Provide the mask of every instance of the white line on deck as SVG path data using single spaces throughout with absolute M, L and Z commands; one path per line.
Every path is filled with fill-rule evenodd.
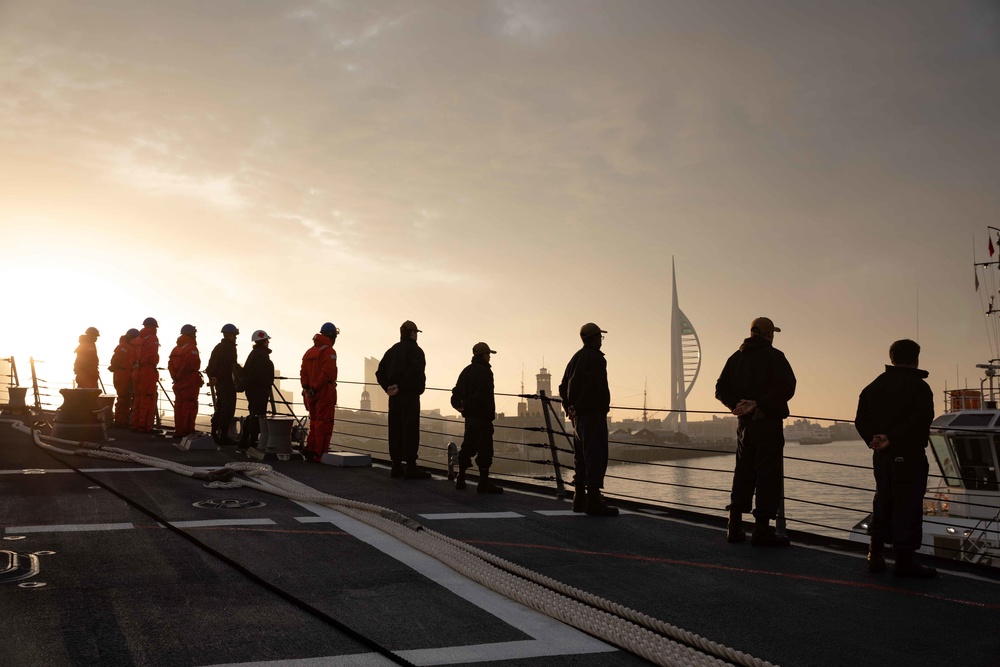
M 515 512 L 508 511 L 504 512 L 491 512 L 469 513 L 440 513 L 418 514 L 421 518 L 428 520 L 445 520 L 468 519 L 494 519 L 517 518 L 524 518 L 524 515 Z
M 535 513 L 546 516 L 588 516 L 584 513 L 580 512 L 575 512 L 571 510 L 535 510 Z
M 183 528 L 206 527 L 229 526 L 258 525 L 276 525 L 273 520 L 265 518 L 253 518 L 251 519 L 228 519 L 206 520 L 174 521 L 168 523 L 174 527 Z
M 123 468 L 78 468 L 81 473 L 109 473 L 132 472 L 168 472 L 160 468 L 153 467 Z M 58 468 L 54 469 L 40 468 L 29 468 L 31 469 L 0 470 L 0 475 L 44 474 L 65 473 L 74 473 L 78 471 L 68 468 Z M 199 466 L 195 469 L 206 470 L 216 470 L 222 466 Z
M 52 525 L 18 526 L 4 528 L 5 535 L 28 533 L 59 532 L 81 532 L 104 531 L 129 530 L 135 527 L 133 523 L 106 523 L 102 524 L 74 524 Z
M 433 665 L 490 661 L 609 652 L 614 652 L 618 649 L 560 622 L 513 601 L 459 574 L 444 564 L 385 533 L 327 507 L 311 503 L 294 501 L 360 540 L 371 545 L 509 625 L 529 635 L 534 640 L 505 642 L 489 644 L 399 651 L 399 655 L 418 665 Z M 253 663 L 258 665 L 299 667 L 299 663 L 276 661 L 265 663 Z M 340 665 L 336 657 L 323 657 L 321 664 Z

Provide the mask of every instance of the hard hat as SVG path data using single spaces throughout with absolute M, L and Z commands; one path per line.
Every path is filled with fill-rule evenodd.
M 152 317 L 147 317 L 142 323 L 144 327 L 153 327 L 155 328 L 159 326 L 156 319 Z
M 239 334 L 239 330 L 234 324 L 228 323 L 222 327 L 221 332 L 225 334 L 226 333 Z
M 270 336 L 263 330 L 255 330 L 251 336 L 251 341 L 254 343 L 270 339 Z
M 88 327 L 85 332 L 86 335 L 96 337 L 100 336 L 100 333 L 98 329 L 94 327 Z
M 190 324 L 186 324 L 181 327 L 180 332 L 181 335 L 192 335 L 192 336 L 196 334 L 196 327 Z
M 339 335 L 340 331 L 332 322 L 327 322 L 322 325 L 320 329 L 320 333 L 327 336 L 334 336 Z
M 126 332 L 125 336 L 127 340 L 131 340 L 139 336 L 139 332 L 136 328 L 131 328 Z

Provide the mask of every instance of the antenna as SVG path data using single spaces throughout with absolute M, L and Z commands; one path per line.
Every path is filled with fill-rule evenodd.
M 647 416 L 647 394 L 648 378 L 644 378 L 643 406 L 643 428 L 645 429 L 647 426 L 648 417 Z

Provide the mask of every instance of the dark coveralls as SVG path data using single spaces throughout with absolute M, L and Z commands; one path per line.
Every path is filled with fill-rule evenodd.
M 470 363 L 461 373 L 452 391 L 451 404 L 457 410 L 461 410 L 465 421 L 464 437 L 459 454 L 459 465 L 462 470 L 471 467 L 473 456 L 479 469 L 488 471 L 493 462 L 494 446 L 493 440 L 495 412 L 494 377 L 490 364 L 479 356 L 475 356 Z
M 782 479 L 782 459 L 784 443 L 783 420 L 789 416 L 788 402 L 794 395 L 796 379 L 786 357 L 764 337 L 752 336 L 744 340 L 739 350 L 729 358 L 716 384 L 716 398 L 732 411 L 742 399 L 756 401 L 757 407 L 753 413 L 740 417 L 738 422 L 736 462 L 732 486 L 730 511 L 749 513 L 756 492 L 756 508 L 752 514 L 759 520 L 771 520 L 777 517 L 781 499 Z
M 266 416 L 268 403 L 271 397 L 271 390 L 274 378 L 274 365 L 270 358 L 271 350 L 263 345 L 255 345 L 249 354 L 244 365 L 246 384 L 245 394 L 248 404 L 248 416 L 240 436 L 239 449 L 245 449 L 257 445 L 260 432 L 260 426 L 259 417 Z
M 604 353 L 592 347 L 585 346 L 576 352 L 568 364 L 559 387 L 559 393 L 565 407 L 574 409 L 574 457 L 575 469 L 574 484 L 576 488 L 603 489 L 608 462 L 608 431 L 607 416 L 610 410 L 610 392 L 607 373 L 607 363 Z
M 236 391 L 232 373 L 233 367 L 237 362 L 237 350 L 235 342 L 223 338 L 212 351 L 208 365 L 205 371 L 209 378 L 215 378 L 215 409 L 211 422 L 213 439 L 220 444 L 230 444 L 228 437 L 230 425 L 235 415 L 236 403 Z
M 934 417 L 932 390 L 924 380 L 928 375 L 927 371 L 899 366 L 886 366 L 885 371 L 861 392 L 855 423 L 857 430 L 866 443 L 870 443 L 876 434 L 886 434 L 890 443 L 887 448 L 873 453 L 873 465 L 876 488 L 870 532 L 874 542 L 891 543 L 897 551 L 915 551 L 920 548 L 922 535 L 922 500 L 925 493 L 929 466 L 925 451 L 929 440 L 930 425 Z
M 399 393 L 389 397 L 388 432 L 388 442 L 390 458 L 393 464 L 406 463 L 415 467 L 418 456 L 419 440 L 420 395 L 425 391 L 425 354 L 415 340 L 404 334 L 400 341 L 387 350 L 380 363 L 375 376 L 384 391 L 391 385 L 398 385 Z

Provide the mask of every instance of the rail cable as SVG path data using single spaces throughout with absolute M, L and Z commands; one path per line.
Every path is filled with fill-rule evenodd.
M 455 571 L 488 588 L 517 602 L 631 652 L 657 665 L 714 665 L 733 664 L 748 667 L 767 667 L 771 664 L 614 602 L 565 584 L 461 541 L 429 529 L 392 509 L 322 493 L 276 471 L 269 465 L 250 462 L 230 462 L 221 470 L 209 471 L 99 444 L 58 439 L 46 436 L 18 421 L 3 419 L 18 430 L 31 434 L 36 445 L 56 453 L 138 463 L 206 481 L 209 488 L 250 488 L 296 501 L 323 505 L 380 530 L 447 565 Z M 52 443 L 77 446 L 76 450 L 62 449 Z M 244 473 L 249 479 L 234 478 L 236 472 Z M 393 659 L 403 660 L 390 652 Z

